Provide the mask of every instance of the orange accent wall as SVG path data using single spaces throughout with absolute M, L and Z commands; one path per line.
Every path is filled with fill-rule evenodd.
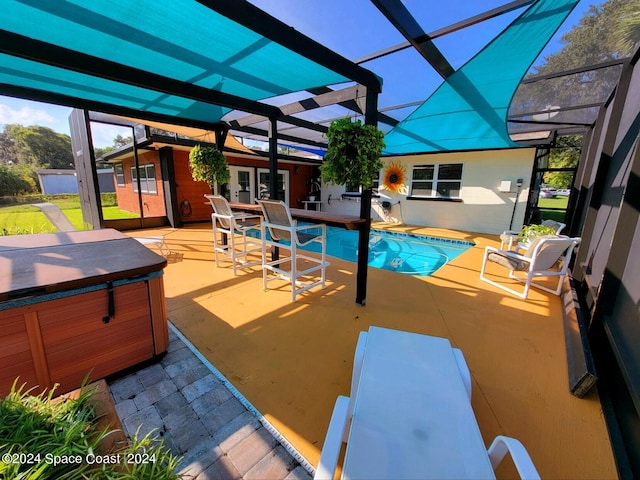
M 151 164 L 155 165 L 156 187 L 157 193 L 142 193 L 143 208 L 145 217 L 152 217 L 165 216 L 166 212 L 164 198 L 164 193 L 158 152 L 154 151 L 150 151 L 139 154 L 138 159 L 140 166 Z M 124 160 L 122 164 L 124 172 L 125 182 L 125 186 L 118 186 L 116 180 L 116 191 L 119 207 L 124 210 L 131 212 L 140 214 L 139 210 L 138 195 L 133 189 L 131 169 L 134 165 L 134 158 L 129 158 Z
M 173 156 L 178 207 L 181 221 L 185 223 L 194 222 L 209 221 L 211 213 L 211 208 L 205 200 L 203 195 L 211 193 L 211 189 L 203 182 L 197 182 L 192 179 L 188 159 L 189 152 L 180 150 L 173 150 Z M 280 164 L 279 170 L 289 170 L 289 205 L 293 208 L 303 208 L 301 201 L 306 199 L 310 192 L 310 181 L 314 174 L 315 166 L 309 165 Z M 139 155 L 139 165 L 153 163 L 156 168 L 156 179 L 158 194 L 143 194 L 144 216 L 162 216 L 166 215 L 158 151 L 150 151 Z M 138 213 L 138 205 L 137 194 L 133 192 L 131 173 L 131 168 L 134 163 L 132 157 L 123 161 L 125 181 L 125 186 L 116 186 L 116 190 L 119 206 L 125 210 Z M 229 165 L 243 166 L 259 168 L 268 168 L 268 160 L 241 158 L 226 154 Z

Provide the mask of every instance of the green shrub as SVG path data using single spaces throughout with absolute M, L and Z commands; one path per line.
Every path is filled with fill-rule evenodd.
M 33 177 L 33 172 L 27 167 L 16 165 L 0 165 L 0 196 L 13 196 L 37 192 L 36 184 Z
M 93 462 L 98 455 L 100 442 L 111 433 L 107 430 L 98 431 L 93 422 L 97 419 L 90 401 L 96 390 L 83 388 L 78 398 L 53 399 L 55 387 L 46 394 L 32 395 L 32 390 L 24 390 L 24 385 L 17 387 L 17 379 L 8 396 L 0 402 L 0 479 L 31 479 L 35 480 L 110 479 L 116 480 L 127 479 L 172 480 L 180 477 L 175 473 L 179 460 L 172 455 L 164 445 L 148 435 L 141 439 L 135 437 L 127 448 L 115 452 L 107 457 L 118 462 L 97 464 Z

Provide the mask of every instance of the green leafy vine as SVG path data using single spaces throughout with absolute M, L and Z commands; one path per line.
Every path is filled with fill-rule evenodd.
M 192 178 L 196 181 L 205 181 L 210 187 L 214 186 L 216 182 L 220 184 L 228 183 L 230 179 L 230 174 L 226 159 L 221 151 L 215 148 L 206 146 L 197 145 L 191 149 L 189 156 Z
M 334 120 L 327 131 L 328 145 L 321 171 L 323 181 L 331 184 L 342 185 L 346 184 L 355 185 L 361 185 L 366 189 L 371 188 L 375 180 L 379 178 L 379 172 L 384 166 L 380 156 L 385 145 L 383 132 L 371 125 L 363 125 L 360 120 L 353 122 L 348 118 Z

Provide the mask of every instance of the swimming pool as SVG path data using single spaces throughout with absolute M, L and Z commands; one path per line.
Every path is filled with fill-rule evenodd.
M 437 269 L 475 245 L 470 242 L 459 240 L 377 230 L 372 230 L 370 234 L 368 266 L 390 270 L 405 274 L 416 276 L 427 276 L 433 274 Z M 358 232 L 334 227 L 327 227 L 327 255 L 336 257 L 353 262 L 357 262 L 358 240 Z M 320 253 L 320 244 L 314 243 L 304 249 Z

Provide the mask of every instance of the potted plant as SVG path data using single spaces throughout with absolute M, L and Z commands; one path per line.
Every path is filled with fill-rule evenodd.
M 544 225 L 538 224 L 531 224 L 523 227 L 518 236 L 518 241 L 522 243 L 530 243 L 534 238 L 545 235 L 556 235 L 556 229 Z
M 205 181 L 212 189 L 217 182 L 219 185 L 230 182 L 230 174 L 225 156 L 220 150 L 207 146 L 197 145 L 191 149 L 189 156 L 190 166 L 192 177 L 195 181 Z
M 373 125 L 363 125 L 360 120 L 352 121 L 348 117 L 332 121 L 327 133 L 328 145 L 323 164 L 320 168 L 323 180 L 327 183 L 341 185 L 361 185 L 365 191 L 370 189 L 379 177 L 379 171 L 384 165 L 380 157 L 384 144 L 384 134 Z

